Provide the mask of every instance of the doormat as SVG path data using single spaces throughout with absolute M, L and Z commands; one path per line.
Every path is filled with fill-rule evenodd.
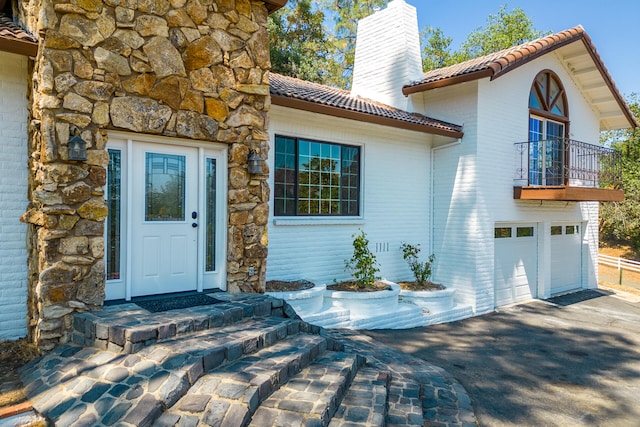
M 559 305 L 563 306 L 567 306 L 581 302 L 601 297 L 608 295 L 607 294 L 597 290 L 589 289 L 571 293 L 550 298 L 545 301 L 547 301 Z
M 224 302 L 204 294 L 193 294 L 191 295 L 163 297 L 155 299 L 147 299 L 139 301 L 135 301 L 135 304 L 148 311 L 153 313 L 171 310 L 188 308 L 198 306 L 209 305 Z

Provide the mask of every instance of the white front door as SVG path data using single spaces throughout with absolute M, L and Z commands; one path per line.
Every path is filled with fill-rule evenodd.
M 136 144 L 133 151 L 133 164 L 137 166 L 132 172 L 133 185 L 132 216 L 132 257 L 135 261 L 132 266 L 132 296 L 136 296 L 193 290 L 197 289 L 198 231 L 198 184 L 197 149 L 186 147 L 176 147 L 152 144 Z
M 189 141 L 177 141 L 136 135 L 131 137 L 115 133 L 110 136 L 108 147 L 110 159 L 105 197 L 109 210 L 105 228 L 107 288 L 107 299 L 128 299 L 137 296 L 217 288 L 225 289 L 226 281 L 226 174 L 219 171 L 226 171 L 226 146 L 211 144 L 196 146 L 188 146 Z

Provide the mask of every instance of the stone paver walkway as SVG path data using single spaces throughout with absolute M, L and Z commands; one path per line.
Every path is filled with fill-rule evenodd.
M 303 322 L 287 304 L 271 297 L 252 295 L 233 296 L 216 292 L 226 303 L 151 314 L 133 304 L 108 307 L 101 311 L 79 315 L 74 322 L 73 344 L 62 345 L 44 357 L 27 365 L 21 373 L 26 389 L 35 410 L 56 426 L 334 426 L 476 426 L 475 418 L 469 398 L 460 384 L 446 371 L 381 344 L 354 331 L 328 330 Z

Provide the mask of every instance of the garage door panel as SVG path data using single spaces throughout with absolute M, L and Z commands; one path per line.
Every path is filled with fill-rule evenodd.
M 496 225 L 494 252 L 495 305 L 500 306 L 528 299 L 536 296 L 537 270 L 537 238 L 534 226 L 517 224 L 507 225 Z
M 581 228 L 578 224 L 554 224 L 552 227 L 551 244 L 551 293 L 553 294 L 579 288 L 581 287 L 582 269 L 582 247 L 581 243 L 582 239 Z

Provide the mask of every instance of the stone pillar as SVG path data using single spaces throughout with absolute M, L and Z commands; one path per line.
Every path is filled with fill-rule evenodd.
M 29 224 L 30 276 L 29 333 L 44 350 L 69 339 L 71 316 L 75 311 L 96 309 L 103 304 L 105 279 L 103 229 L 107 211 L 103 191 L 109 157 L 106 150 L 107 130 L 112 129 L 229 144 L 228 197 L 228 291 L 233 292 L 262 292 L 264 288 L 267 246 L 267 224 L 269 191 L 265 175 L 251 176 L 247 173 L 247 154 L 252 148 L 265 159 L 269 150 L 265 116 L 269 106 L 268 71 L 270 66 L 267 27 L 267 11 L 264 2 L 245 0 L 95 0 L 66 2 L 62 0 L 33 0 L 20 3 L 22 20 L 40 40 L 40 48 L 33 69 L 29 134 L 30 204 L 22 219 Z M 69 133 L 76 127 L 87 144 L 87 161 L 69 161 L 68 156 Z

